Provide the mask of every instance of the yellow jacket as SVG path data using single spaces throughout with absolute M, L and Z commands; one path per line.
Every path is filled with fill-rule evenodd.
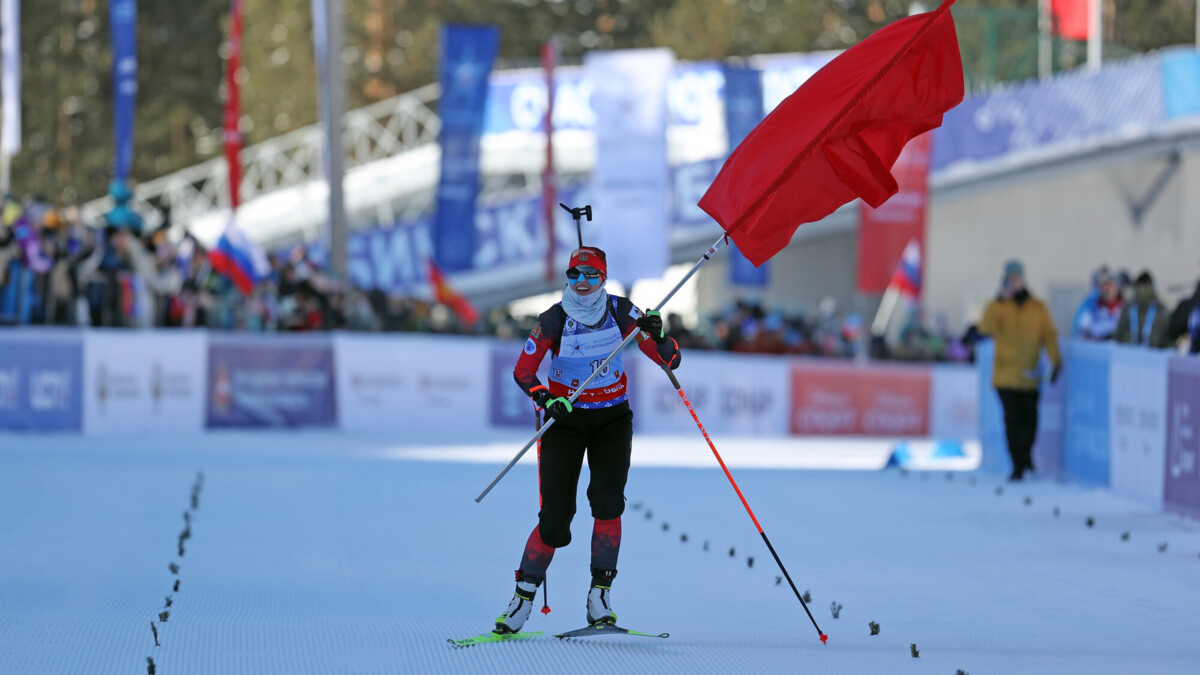
M 988 304 L 978 328 L 980 332 L 994 338 L 995 352 L 993 368 L 993 385 L 997 388 L 1035 390 L 1039 384 L 1036 371 L 1042 347 L 1046 349 L 1053 366 L 1059 368 L 1061 361 L 1055 327 L 1045 304 L 1030 295 L 1022 304 L 1012 300 L 994 300 Z

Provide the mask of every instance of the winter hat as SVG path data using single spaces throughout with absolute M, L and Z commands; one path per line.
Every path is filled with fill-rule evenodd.
M 1148 270 L 1145 270 L 1140 273 L 1136 280 L 1136 285 L 1141 286 L 1148 286 L 1153 287 L 1153 280 L 1152 276 Z
M 607 266 L 605 253 L 600 249 L 595 247 L 585 246 L 572 251 L 567 269 L 569 270 L 578 267 L 590 267 L 599 271 L 604 278 L 607 278 Z
M 1019 260 L 1013 259 L 1006 262 L 1004 269 L 1004 274 L 1006 277 L 1014 275 L 1023 279 L 1025 276 L 1023 264 Z

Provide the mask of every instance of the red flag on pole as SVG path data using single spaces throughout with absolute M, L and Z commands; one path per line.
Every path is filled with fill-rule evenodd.
M 243 12 L 242 0 L 231 0 L 230 52 L 227 62 L 227 72 L 226 76 L 227 92 L 223 118 L 224 144 L 228 170 L 231 206 L 235 211 L 240 204 L 239 190 L 241 177 L 239 155 L 242 148 L 242 138 L 239 127 L 240 111 L 240 92 L 236 74 L 240 68 L 242 38 Z
M 955 0 L 947 0 L 935 10 L 896 21 L 841 54 L 816 73 L 766 117 L 732 153 L 698 205 L 718 221 L 748 259 L 758 266 L 785 247 L 800 224 L 820 220 L 857 196 L 877 208 L 899 189 L 890 169 L 908 140 L 941 125 L 943 113 L 961 102 L 965 89 L 956 31 L 949 10 Z
M 457 315 L 464 326 L 469 327 L 474 325 L 478 320 L 478 312 L 468 300 L 454 289 L 440 269 L 431 258 L 428 262 L 429 266 L 429 279 L 434 292 L 434 296 L 436 301 L 449 307 Z
M 889 270 L 914 241 L 918 248 L 924 243 L 928 197 L 928 176 L 932 134 L 926 133 L 915 138 L 906 145 L 892 168 L 892 173 L 898 184 L 898 192 L 877 209 L 860 202 L 859 210 L 857 290 L 862 293 L 881 293 L 889 284 Z

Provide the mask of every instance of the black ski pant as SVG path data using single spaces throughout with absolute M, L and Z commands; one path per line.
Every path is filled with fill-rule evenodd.
M 543 577 L 553 551 L 538 550 L 543 546 L 555 549 L 567 546 L 571 540 L 571 523 L 577 510 L 576 497 L 583 460 L 586 455 L 590 476 L 587 493 L 592 516 L 597 522 L 594 528 L 592 546 L 592 568 L 615 571 L 620 544 L 620 519 L 625 507 L 624 491 L 630 464 L 632 433 L 632 411 L 626 402 L 608 408 L 594 409 L 577 408 L 565 418 L 554 423 L 543 437 L 539 465 L 541 504 L 538 527 L 531 536 L 522 564 L 522 572 L 535 577 Z
M 1014 476 L 1020 477 L 1027 471 L 1033 471 L 1032 450 L 1037 435 L 1039 391 L 997 388 L 998 393 L 1003 409 L 1007 443 L 1012 463 Z

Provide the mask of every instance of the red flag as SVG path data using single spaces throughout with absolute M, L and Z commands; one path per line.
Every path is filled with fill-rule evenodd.
M 928 175 L 931 144 L 931 134 L 927 133 L 915 138 L 906 145 L 891 170 L 899 187 L 898 192 L 877 209 L 860 202 L 859 210 L 857 290 L 862 293 L 881 293 L 889 284 L 888 271 L 913 242 L 919 247 L 924 243 L 928 196 Z
M 1054 34 L 1069 40 L 1084 41 L 1088 39 L 1089 31 L 1089 0 L 1051 0 L 1051 11 L 1053 30 Z
M 436 301 L 447 306 L 456 313 L 463 324 L 468 327 L 473 326 L 478 320 L 478 313 L 466 298 L 455 291 L 437 265 L 430 258 L 429 263 L 429 275 L 430 283 L 433 288 Z
M 935 10 L 896 21 L 841 54 L 804 83 L 757 126 L 732 153 L 698 205 L 718 221 L 748 259 L 759 266 L 786 246 L 799 225 L 821 219 L 858 196 L 876 208 L 899 189 L 890 169 L 908 140 L 941 125 L 943 113 L 963 100 L 964 80 L 954 22 L 948 10 L 955 0 L 947 0 Z
M 231 206 L 235 211 L 240 204 L 239 190 L 241 177 L 239 155 L 242 148 L 242 138 L 239 127 L 240 113 L 240 93 L 237 81 L 237 72 L 240 66 L 242 39 L 243 11 L 242 0 L 231 0 L 230 52 L 227 63 L 227 94 L 224 111 L 223 122 L 225 152 L 228 168 Z

